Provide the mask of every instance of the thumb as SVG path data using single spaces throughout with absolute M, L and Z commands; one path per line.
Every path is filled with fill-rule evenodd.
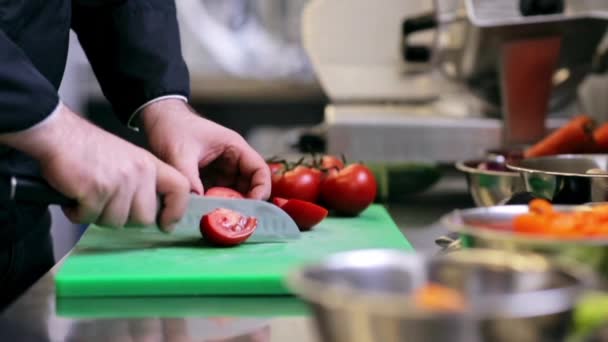
M 180 220 L 186 211 L 189 198 L 189 186 L 188 181 L 182 174 L 172 167 L 157 159 L 157 174 L 156 183 L 157 191 L 162 197 L 163 203 L 161 203 L 162 209 L 160 213 L 159 220 L 160 225 L 163 230 L 168 231 L 174 230 L 172 225 Z
M 198 165 L 198 160 L 195 158 L 180 158 L 171 163 L 190 183 L 190 190 L 200 195 L 204 195 L 204 188 L 200 177 Z

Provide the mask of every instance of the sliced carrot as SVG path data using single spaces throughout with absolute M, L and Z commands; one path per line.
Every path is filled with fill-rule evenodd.
M 461 311 L 465 309 L 466 305 L 464 297 L 458 292 L 456 290 L 434 283 L 430 282 L 415 291 L 413 297 L 415 303 L 418 307 L 431 310 L 452 311 Z
M 603 222 L 593 226 L 589 226 L 583 231 L 588 234 L 587 235 L 596 237 L 600 238 L 604 238 L 608 237 L 608 222 Z
M 600 237 L 604 237 L 608 238 L 608 205 L 600 205 L 593 207 L 589 210 L 583 211 L 563 212 L 555 211 L 550 203 L 544 200 L 535 200 L 530 202 L 528 212 L 517 216 L 512 221 L 513 229 L 517 232 L 529 234 L 537 234 L 560 238 Z
M 556 130 L 543 139 L 524 151 L 524 158 L 545 156 L 566 153 L 575 153 L 584 151 L 589 149 L 589 146 L 593 145 L 594 141 L 592 131 L 595 122 L 588 115 L 579 115 L 570 120 L 567 124 Z
M 541 230 L 545 223 L 542 216 L 536 214 L 530 213 L 519 215 L 513 220 L 513 227 L 515 231 L 526 233 L 530 233 L 537 232 Z
M 553 231 L 561 235 L 565 235 L 576 234 L 579 229 L 581 223 L 575 216 L 569 215 L 561 214 L 553 216 L 551 220 L 549 221 L 549 225 L 550 231 Z
M 604 124 L 598 127 L 593 133 L 593 138 L 596 145 L 599 149 L 604 151 L 608 150 L 608 123 L 604 123 Z
M 534 213 L 541 214 L 548 214 L 553 213 L 553 208 L 550 202 L 544 199 L 542 199 L 536 198 L 538 199 L 533 199 L 529 204 L 529 210 Z

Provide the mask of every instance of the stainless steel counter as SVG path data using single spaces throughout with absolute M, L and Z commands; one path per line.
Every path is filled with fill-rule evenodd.
M 58 264 L 0 316 L 0 341 L 202 341 L 278 341 L 296 341 L 300 342 L 317 341 L 316 332 L 306 306 L 296 299 L 290 297 L 188 298 L 138 298 L 110 299 L 106 298 L 73 300 L 55 299 L 54 277 Z M 418 251 L 432 253 L 438 250 L 433 240 L 446 231 L 435 223 L 439 216 L 455 208 L 471 207 L 472 203 L 466 192 L 464 178 L 447 176 L 430 192 L 397 204 L 389 204 L 388 209 L 402 231 Z

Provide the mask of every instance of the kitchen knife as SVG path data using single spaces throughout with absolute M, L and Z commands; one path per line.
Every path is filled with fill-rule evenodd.
M 225 198 L 206 196 L 191 194 L 186 213 L 176 225 L 177 228 L 188 229 L 198 229 L 199 223 L 202 216 L 218 208 L 224 208 L 234 210 L 248 216 L 255 216 L 258 221 L 258 226 L 255 232 L 248 240 L 254 242 L 269 242 L 296 239 L 300 237 L 300 232 L 296 224 L 287 213 L 275 205 L 261 200 Z M 64 206 L 72 206 L 78 204 L 75 200 L 68 198 L 41 180 L 27 177 L 0 175 L 0 200 L 7 201 L 14 201 L 43 204 L 54 204 Z

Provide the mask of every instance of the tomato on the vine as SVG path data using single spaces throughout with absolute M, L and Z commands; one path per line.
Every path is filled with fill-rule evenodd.
M 267 164 L 270 170 L 271 174 L 275 174 L 283 170 L 285 166 L 283 163 L 277 162 L 269 162 Z
M 322 174 L 320 170 L 301 165 L 291 170 L 283 171 L 272 175 L 272 184 L 271 197 L 280 197 L 288 199 L 299 199 L 310 202 L 316 202 L 319 196 L 321 189 Z
M 328 173 L 324 179 L 321 188 L 321 193 L 320 197 L 324 204 L 330 209 L 342 214 L 353 215 L 357 215 L 368 207 L 374 201 L 377 191 L 377 186 L 375 178 L 371 170 L 362 164 L 356 163 L 348 166 L 340 170 Z
M 325 170 L 335 169 L 340 170 L 338 169 L 343 169 L 345 166 L 343 160 L 333 155 L 325 155 L 321 157 L 320 165 L 321 163 L 321 168 Z

